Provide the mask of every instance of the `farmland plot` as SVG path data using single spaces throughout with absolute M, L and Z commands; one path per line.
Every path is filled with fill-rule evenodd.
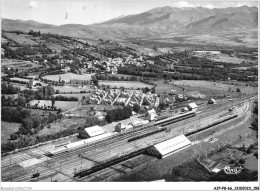
M 37 45 L 39 44 L 35 41 L 25 37 L 27 36 L 22 34 L 18 35 L 15 33 L 4 33 L 6 36 L 8 38 L 19 44 L 28 44 L 33 45 Z
M 74 108 L 77 107 L 78 103 L 77 101 L 55 101 L 54 107 L 55 106 L 63 110 L 69 110 Z M 39 107 L 40 105 L 40 107 L 45 105 L 46 106 L 51 106 L 52 104 L 51 100 L 32 100 L 34 101 L 30 101 L 30 105 L 35 105 L 37 102 Z
M 118 88 L 122 87 L 129 88 L 137 89 L 138 88 L 144 88 L 146 87 L 151 88 L 154 86 L 143 83 L 139 82 L 127 81 L 104 81 L 100 80 L 99 83 L 101 85 L 105 85 L 105 86 L 109 85 L 111 89 L 112 88 L 116 86 Z
M 61 80 L 64 80 L 66 82 L 70 82 L 70 80 L 91 80 L 91 76 L 94 74 L 86 74 L 82 75 L 71 73 L 65 73 L 67 74 L 53 75 L 49 75 L 42 77 L 45 79 L 51 80 L 54 81 L 59 81 L 59 77 L 61 77 Z

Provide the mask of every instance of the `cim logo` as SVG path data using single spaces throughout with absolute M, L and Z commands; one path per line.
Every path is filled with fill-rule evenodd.
M 231 167 L 227 165 L 224 167 L 224 172 L 227 174 L 236 174 L 240 173 L 243 168 L 241 166 L 237 167 Z

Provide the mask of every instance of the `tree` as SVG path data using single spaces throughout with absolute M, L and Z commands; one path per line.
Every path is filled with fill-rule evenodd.
M 155 92 L 155 87 L 151 88 L 151 93 L 154 94 Z
M 238 89 L 237 87 L 236 92 L 240 93 L 241 91 L 239 87 Z
M 246 163 L 245 162 L 245 159 L 241 158 L 240 160 L 239 158 L 239 163 L 242 164 Z
M 18 139 L 18 135 L 14 133 L 10 134 L 10 139 L 13 140 L 17 140 Z
M 33 120 L 30 118 L 26 118 L 22 120 L 22 123 L 24 127 L 25 128 L 29 130 L 33 128 L 34 126 Z
M 26 102 L 26 98 L 23 96 L 19 96 L 18 99 L 18 105 L 20 106 L 24 106 Z
M 33 114 L 35 115 L 31 116 L 31 118 L 33 122 L 33 127 L 36 128 L 41 124 L 42 120 L 41 121 L 41 116 L 38 114 Z
M 52 109 L 54 107 L 55 101 L 55 97 L 52 97 L 51 99 L 52 105 Z
M 140 105 L 135 103 L 133 106 L 133 112 L 134 110 L 137 114 L 140 110 Z

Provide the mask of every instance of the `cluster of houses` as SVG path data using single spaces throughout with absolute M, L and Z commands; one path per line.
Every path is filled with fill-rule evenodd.
M 137 91 L 131 92 L 119 91 L 121 92 L 110 91 L 112 90 L 106 91 L 98 89 L 94 91 L 93 91 L 90 97 L 89 98 L 90 104 L 95 104 L 114 105 L 119 105 L 126 106 L 128 105 L 132 107 L 137 103 L 140 107 L 144 102 L 145 100 L 146 104 L 146 105 L 150 105 L 153 106 L 158 107 L 159 103 L 159 98 L 157 94 L 153 94 L 149 92 L 148 93 L 144 93 Z
M 122 67 L 129 64 L 133 64 L 137 66 L 143 66 L 146 64 L 154 64 L 154 61 L 148 60 L 143 58 L 143 56 L 139 56 L 138 58 L 133 58 L 133 56 L 127 56 L 129 57 L 121 58 L 120 57 L 114 58 L 109 58 L 109 57 L 99 61 L 100 60 L 92 60 L 82 61 L 81 65 L 83 65 L 84 66 L 76 71 L 76 72 L 80 74 L 89 73 L 93 73 L 97 72 L 115 74 L 118 72 L 118 67 Z M 63 67 L 73 63 L 74 62 L 73 60 L 55 59 L 54 62 L 55 63 L 59 64 L 59 66 Z

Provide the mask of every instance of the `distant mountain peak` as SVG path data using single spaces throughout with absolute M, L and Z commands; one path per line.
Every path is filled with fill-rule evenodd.
M 2 19 L 2 28 L 5 30 L 22 30 L 29 31 L 30 29 L 66 35 L 93 38 L 99 38 L 103 36 L 120 38 L 139 37 L 151 37 L 153 36 L 173 34 L 209 34 L 227 31 L 235 31 L 254 30 L 258 28 L 258 8 L 246 6 L 239 7 L 217 8 L 211 9 L 203 7 L 194 7 L 181 8 L 167 6 L 163 7 L 158 7 L 139 14 L 127 15 L 122 15 L 113 19 L 100 23 L 88 25 L 72 24 L 58 26 L 45 24 L 33 21 L 22 21 L 18 20 Z

